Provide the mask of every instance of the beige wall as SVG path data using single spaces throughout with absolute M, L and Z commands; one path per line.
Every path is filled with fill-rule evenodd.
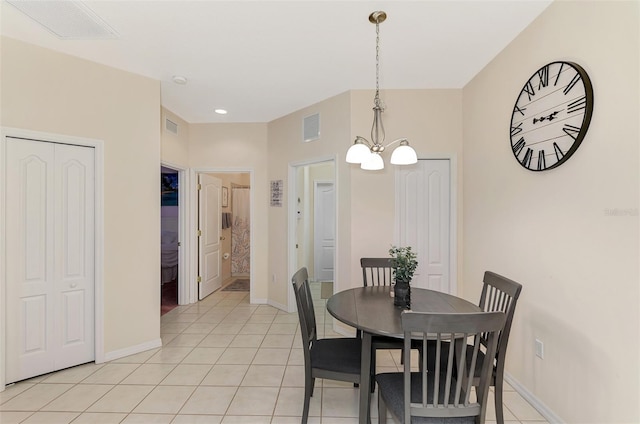
M 161 158 L 163 163 L 173 165 L 182 168 L 187 168 L 188 163 L 189 145 L 189 123 L 168 109 L 161 107 Z M 178 125 L 178 135 L 174 134 L 166 130 L 165 121 L 167 118 Z
M 160 83 L 156 81 L 3 37 L 1 41 L 1 104 L 0 125 L 55 134 L 62 134 L 104 140 L 104 348 L 107 353 L 158 340 L 159 336 L 160 268 L 160 198 L 158 193 L 160 150 Z
M 521 282 L 524 286 L 511 334 L 506 370 L 566 423 L 639 423 L 639 281 L 638 213 L 639 199 L 639 2 L 573 2 L 557 1 L 464 88 L 464 291 L 474 298 L 479 295 L 481 276 L 488 268 Z M 543 173 L 528 172 L 515 161 L 510 148 L 508 128 L 514 103 L 524 83 L 540 66 L 555 60 L 572 60 L 582 65 L 593 80 L 595 104 L 591 126 L 580 148 L 563 166 Z M 543 340 L 546 352 L 543 361 L 534 355 L 534 339 Z M 618 208 L 622 215 L 608 213 Z
M 267 124 L 189 124 L 188 166 L 196 170 L 223 171 L 244 171 L 253 173 L 252 192 L 252 227 L 253 231 L 252 258 L 253 289 L 251 295 L 252 300 L 258 302 L 265 302 L 269 298 L 267 277 L 268 273 L 268 229 L 267 134 Z

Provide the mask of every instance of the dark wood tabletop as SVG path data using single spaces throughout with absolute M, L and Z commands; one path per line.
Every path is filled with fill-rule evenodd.
M 403 309 L 394 305 L 393 299 L 390 295 L 390 288 L 386 286 L 369 286 L 350 289 L 334 294 L 327 302 L 327 309 L 332 316 L 340 321 L 356 328 L 373 334 L 398 337 L 402 339 L 403 335 L 400 316 Z M 421 312 L 455 313 L 480 312 L 480 308 L 476 305 L 461 298 L 437 291 L 411 287 L 411 310 Z

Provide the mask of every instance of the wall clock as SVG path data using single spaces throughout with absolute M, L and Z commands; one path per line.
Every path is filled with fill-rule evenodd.
M 589 127 L 593 109 L 593 88 L 588 75 L 582 67 L 572 62 L 557 61 L 547 64 L 534 73 L 521 90 L 515 103 L 511 119 L 510 140 L 513 153 L 519 164 L 530 171 L 545 171 L 559 166 L 567 161 L 579 147 Z

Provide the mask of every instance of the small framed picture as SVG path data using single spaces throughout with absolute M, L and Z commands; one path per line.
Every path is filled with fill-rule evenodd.
M 222 207 L 228 207 L 228 188 L 223 186 L 222 189 Z

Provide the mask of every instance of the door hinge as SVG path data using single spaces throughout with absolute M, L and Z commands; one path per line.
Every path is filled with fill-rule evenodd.
M 202 281 L 202 279 L 200 275 L 199 277 L 198 275 L 197 280 L 198 283 Z
M 197 235 L 199 238 L 202 234 L 201 230 L 197 230 Z
M 202 188 L 201 184 L 199 182 L 197 185 L 197 190 L 201 190 Z

